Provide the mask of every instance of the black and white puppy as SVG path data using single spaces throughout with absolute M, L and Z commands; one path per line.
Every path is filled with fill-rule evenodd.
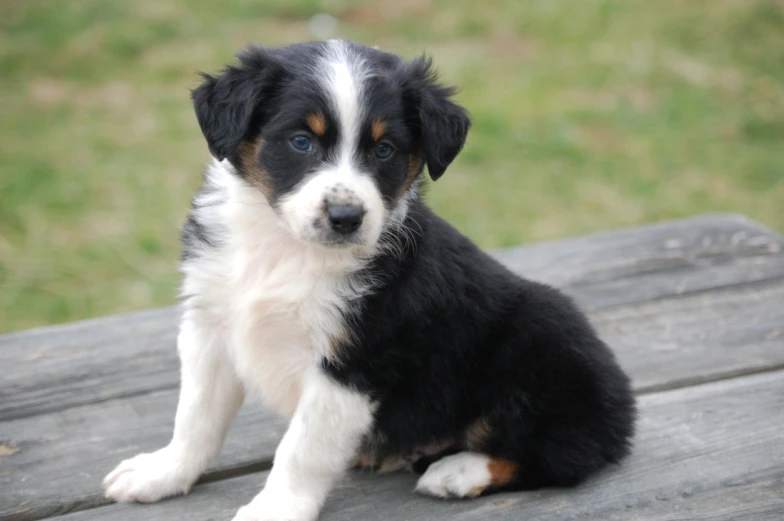
M 415 489 L 437 497 L 473 497 L 492 492 L 577 484 L 606 464 L 616 462 L 628 452 L 634 428 L 635 405 L 628 381 L 612 354 L 572 302 L 554 288 L 518 278 L 432 213 L 418 197 L 423 167 L 437 180 L 462 148 L 471 122 L 465 110 L 449 100 L 453 90 L 437 84 L 428 59 L 407 60 L 348 41 L 327 41 L 270 49 L 251 47 L 218 76 L 206 76 L 193 95 L 197 117 L 214 158 L 183 231 L 183 316 L 177 343 L 182 365 L 181 393 L 172 441 L 164 448 L 122 462 L 105 480 L 106 496 L 114 500 L 149 502 L 188 491 L 218 451 L 247 390 L 255 392 L 290 421 L 263 491 L 237 513 L 235 521 L 314 520 L 334 483 L 356 463 L 385 471 L 411 466 L 424 471 Z

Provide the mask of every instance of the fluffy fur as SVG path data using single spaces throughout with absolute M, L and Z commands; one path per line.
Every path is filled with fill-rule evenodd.
M 292 421 L 275 455 L 273 468 L 262 492 L 236 515 L 235 521 L 314 520 L 332 486 L 353 463 L 387 472 L 405 467 L 424 472 L 415 490 L 439 497 L 473 497 L 491 492 L 577 484 L 607 464 L 619 461 L 629 450 L 634 421 L 634 402 L 628 381 L 614 357 L 570 299 L 553 288 L 516 277 L 429 210 L 420 197 L 420 176 L 425 166 L 433 180 L 440 178 L 463 146 L 470 123 L 466 111 L 451 101 L 452 90 L 438 84 L 426 58 L 407 62 L 391 54 L 340 40 L 269 49 L 253 47 L 240 54 L 240 63 L 204 80 L 193 96 L 197 116 L 214 159 L 183 230 L 183 316 L 178 344 L 182 365 L 181 394 L 172 441 L 166 448 L 122 462 L 105 480 L 106 496 L 117 501 L 151 501 L 188 491 L 217 452 L 248 389 Z

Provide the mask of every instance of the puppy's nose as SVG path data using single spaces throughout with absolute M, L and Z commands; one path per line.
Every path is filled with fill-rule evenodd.
M 361 206 L 353 205 L 327 205 L 327 215 L 331 228 L 336 232 L 342 234 L 348 234 L 357 230 L 361 225 L 365 211 Z

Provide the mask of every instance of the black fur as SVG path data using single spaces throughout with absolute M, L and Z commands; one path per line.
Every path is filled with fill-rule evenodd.
M 414 108 L 417 117 L 411 119 L 417 123 L 415 136 L 421 138 L 421 146 L 425 156 L 429 174 L 433 180 L 439 179 L 463 147 L 470 127 L 470 120 L 466 110 L 452 102 L 450 98 L 455 94 L 456 89 L 439 85 L 430 59 L 423 57 L 413 61 L 402 87 L 404 99 Z
M 181 232 L 181 241 L 183 245 L 181 256 L 181 261 L 186 261 L 196 256 L 199 248 L 215 246 L 209 237 L 207 227 L 202 224 L 196 217 L 194 213 L 190 213 L 186 219 Z
M 253 47 L 239 54 L 240 66 L 227 66 L 219 77 L 203 74 L 203 83 L 191 93 L 198 121 L 213 156 L 219 159 L 223 159 L 233 154 L 241 142 L 248 137 L 249 130 L 257 126 L 257 121 L 264 97 L 269 97 L 276 81 L 281 77 L 283 71 L 278 61 L 273 59 L 266 51 L 258 47 Z
M 330 158 L 339 135 L 334 112 L 313 73 L 314 63 L 326 52 L 324 42 L 312 42 L 279 48 L 250 47 L 238 55 L 240 66 L 229 66 L 217 77 L 203 73 L 204 82 L 191 93 L 197 117 L 212 154 L 219 159 L 229 158 L 242 175 L 244 170 L 235 154 L 241 142 L 259 138 L 265 143 L 258 156 L 259 165 L 270 175 L 274 194 L 272 204 L 281 195 L 287 193 L 317 166 Z M 430 60 L 423 56 L 409 63 L 392 54 L 354 44 L 353 50 L 364 57 L 374 68 L 374 76 L 367 86 L 365 124 L 368 128 L 376 116 L 383 116 L 388 128 L 386 139 L 392 142 L 398 152 L 387 162 L 374 162 L 371 154 L 364 154 L 367 169 L 375 171 L 380 190 L 388 202 L 393 202 L 398 188 L 405 178 L 407 156 L 414 155 L 423 158 L 432 179 L 439 179 L 462 148 L 471 123 L 467 111 L 450 100 L 456 89 L 439 85 Z M 305 122 L 306 115 L 318 111 L 326 117 L 328 132 L 317 140 L 318 154 L 307 156 L 292 154 L 286 140 L 280 137 L 308 131 Z M 367 151 L 374 145 L 365 131 L 363 147 Z
M 610 351 L 570 299 L 552 287 L 519 278 L 483 252 L 414 197 L 403 226 L 390 232 L 406 246 L 400 251 L 387 251 L 374 257 L 360 277 L 373 276 L 374 292 L 353 303 L 353 311 L 346 316 L 352 342 L 337 347 L 338 358 L 324 358 L 322 367 L 336 381 L 372 396 L 379 404 L 372 433 L 366 443 L 378 458 L 416 453 L 421 446 L 446 443 L 449 451 L 469 449 L 518 464 L 513 480 L 497 488 L 532 489 L 544 486 L 577 484 L 606 464 L 618 462 L 629 450 L 634 428 L 635 406 L 629 382 Z M 339 136 L 334 112 L 313 75 L 313 65 L 325 51 L 325 44 L 319 42 L 274 49 L 251 48 L 240 56 L 240 67 L 228 67 L 220 77 L 205 76 L 205 83 L 192 93 L 198 118 L 214 156 L 231 160 L 241 177 L 250 175 L 235 153 L 242 142 L 260 139 L 263 146 L 254 161 L 267 177 L 270 204 L 293 189 L 310 173 L 329 160 Z M 438 180 L 463 146 L 470 123 L 467 112 L 450 100 L 453 90 L 437 84 L 428 59 L 405 62 L 394 55 L 351 44 L 373 70 L 364 95 L 366 117 L 356 161 L 373 178 L 387 205 L 393 207 L 410 181 L 412 158 L 419 176 L 425 163 L 432 178 Z M 308 155 L 293 152 L 288 140 L 295 133 L 307 132 L 306 114 L 323 113 L 329 130 L 322 136 L 314 136 L 315 150 Z M 385 162 L 373 159 L 369 125 L 378 117 L 388 125 L 385 138 L 393 144 L 397 154 Z M 210 237 L 197 221 L 189 219 L 185 229 L 186 244 L 210 245 Z M 471 441 L 470 432 L 479 422 L 485 429 Z
M 369 269 L 383 281 L 373 295 L 357 303 L 351 326 L 358 340 L 345 348 L 340 361 L 323 360 L 324 368 L 337 380 L 371 395 L 381 403 L 376 416 L 374 437 L 378 457 L 409 453 L 413 448 L 444 440 L 460 440 L 473 422 L 485 418 L 490 428 L 480 452 L 519 463 L 521 471 L 507 488 L 535 489 L 547 485 L 575 485 L 607 463 L 616 463 L 628 452 L 633 431 L 635 408 L 629 382 L 614 357 L 570 299 L 551 287 L 522 279 L 508 271 L 420 203 L 410 210 L 407 225 L 422 232 L 405 258 L 390 254 L 377 258 Z
M 225 203 L 224 199 L 215 188 L 206 183 L 191 200 L 191 209 L 181 230 L 181 240 L 182 246 L 181 263 L 198 256 L 201 251 L 210 248 L 215 248 L 221 245 L 221 232 L 215 229 L 215 224 L 207 225 L 199 220 L 198 210 L 204 208 Z

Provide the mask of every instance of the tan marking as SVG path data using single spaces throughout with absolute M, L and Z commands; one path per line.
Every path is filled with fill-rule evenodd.
M 488 464 L 488 470 L 490 474 L 492 484 L 498 486 L 502 486 L 507 484 L 513 480 L 519 468 L 518 464 L 509 460 L 499 458 L 497 459 L 492 459 Z
M 480 418 L 468 427 L 465 434 L 466 446 L 470 451 L 481 452 L 489 436 L 491 429 L 487 418 Z
M 378 474 L 385 474 L 390 473 L 397 472 L 406 468 L 408 464 L 407 460 L 398 454 L 397 456 L 391 456 L 384 459 L 381 463 L 377 471 Z
M 456 447 L 456 443 L 452 438 L 446 440 L 429 443 L 425 445 L 416 447 L 414 450 L 414 454 L 420 454 L 424 456 L 434 456 Z
M 376 465 L 375 458 L 372 454 L 368 453 L 362 453 L 356 457 L 355 461 L 353 466 L 362 469 L 371 469 Z
M 474 498 L 479 497 L 482 493 L 487 487 L 483 485 L 479 485 L 474 487 L 466 494 L 466 497 Z
M 389 456 L 378 462 L 375 456 L 370 453 L 366 452 L 361 454 L 354 459 L 352 467 L 361 470 L 374 471 L 378 474 L 384 474 L 396 472 L 407 468 L 409 463 L 407 459 L 400 455 Z
M 306 121 L 311 130 L 318 136 L 323 136 L 326 131 L 326 121 L 323 114 L 319 113 L 312 113 L 307 115 Z
M 0 444 L 0 456 L 9 456 L 19 452 L 20 449 L 12 442 L 5 443 L 5 442 Z
M 355 344 L 355 336 L 351 330 L 350 330 L 344 326 L 330 339 L 330 353 L 332 360 L 341 361 L 341 355 Z
M 259 139 L 258 141 L 246 141 L 240 144 L 239 151 L 240 163 L 244 174 L 249 183 L 261 190 L 270 201 L 273 196 L 274 192 L 271 180 L 267 171 L 259 165 L 258 159 L 261 151 L 264 145 L 264 141 Z
M 371 129 L 371 134 L 374 141 L 379 141 L 383 136 L 387 129 L 387 125 L 383 120 L 377 119 L 372 122 Z

